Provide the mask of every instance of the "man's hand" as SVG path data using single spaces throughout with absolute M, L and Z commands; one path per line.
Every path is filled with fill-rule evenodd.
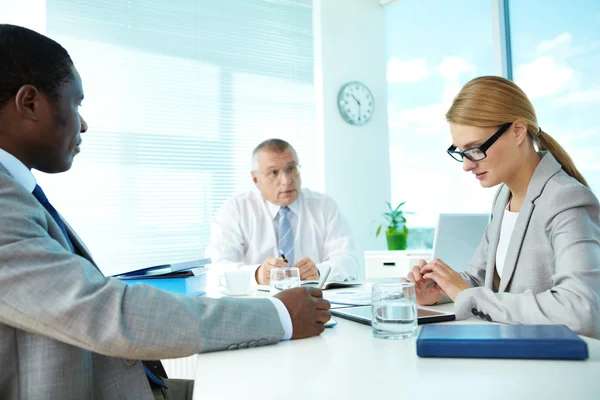
M 280 258 L 272 257 L 267 257 L 261 266 L 256 270 L 255 277 L 258 284 L 270 284 L 270 271 L 274 268 L 282 268 L 290 266 L 284 261 Z
M 415 284 L 416 300 L 419 305 L 432 305 L 440 301 L 445 294 L 441 288 L 441 287 L 434 283 L 433 286 L 428 286 L 434 281 L 431 279 L 425 279 L 420 271 L 428 264 L 425 260 L 421 259 L 418 265 L 414 266 L 407 276 L 408 280 L 403 278 L 402 281 L 409 281 Z
M 322 290 L 311 287 L 309 288 L 294 288 L 280 292 L 274 296 L 282 301 L 286 307 L 290 315 L 293 329 L 292 339 L 300 339 L 318 335 L 322 333 L 324 329 L 324 323 L 331 318 L 329 301 L 322 298 Z
M 434 280 L 436 284 L 441 290 L 443 292 L 454 301 L 459 293 L 471 287 L 462 277 L 459 273 L 455 271 L 441 260 L 435 259 L 422 267 L 420 272 L 425 280 Z
M 293 266 L 299 268 L 300 274 L 300 280 L 319 280 L 319 272 L 314 262 L 308 257 L 304 257 Z

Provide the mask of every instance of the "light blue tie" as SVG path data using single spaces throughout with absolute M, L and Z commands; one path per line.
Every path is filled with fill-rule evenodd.
M 291 267 L 294 263 L 294 253 L 293 255 L 294 243 L 292 229 L 288 214 L 291 210 L 286 206 L 280 208 L 279 213 L 280 219 L 279 224 L 279 228 L 278 241 L 279 249 L 282 250 Z

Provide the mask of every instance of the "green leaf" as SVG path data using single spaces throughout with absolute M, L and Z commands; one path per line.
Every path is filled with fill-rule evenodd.
M 395 211 L 398 212 L 399 208 L 407 202 L 402 202 L 396 207 Z
M 382 229 L 385 229 L 386 233 L 392 234 L 395 233 L 397 234 L 401 232 L 408 235 L 408 229 L 405 224 L 407 219 L 403 216 L 405 212 L 399 209 L 406 203 L 405 201 L 400 203 L 394 208 L 392 207 L 391 202 L 387 201 L 386 203 L 388 207 L 389 211 L 385 212 L 381 214 L 385 219 L 385 223 L 379 226 L 376 232 L 376 237 L 381 233 Z M 410 212 L 406 212 L 406 214 L 414 214 Z

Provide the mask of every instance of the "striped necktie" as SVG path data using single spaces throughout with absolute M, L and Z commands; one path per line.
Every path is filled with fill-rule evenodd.
M 279 213 L 280 219 L 279 224 L 278 241 L 279 249 L 282 250 L 290 266 L 294 265 L 294 243 L 292 229 L 288 214 L 291 210 L 286 206 L 280 208 Z

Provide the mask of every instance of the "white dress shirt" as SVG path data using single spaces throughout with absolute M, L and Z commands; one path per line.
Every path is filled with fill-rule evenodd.
M 217 214 L 211 228 L 211 241 L 204 256 L 211 258 L 213 264 L 224 263 L 243 263 L 243 268 L 250 269 L 254 273 L 267 257 L 279 257 L 277 233 L 279 229 L 279 206 L 264 200 L 258 189 L 254 188 L 226 201 Z M 351 230 L 333 199 L 323 194 L 306 189 L 302 189 L 298 199 L 289 206 L 290 210 L 288 217 L 290 221 L 294 241 L 293 260 L 297 262 L 307 256 L 314 262 L 319 271 L 327 265 L 331 268 L 329 280 L 340 281 L 357 279 L 359 264 L 354 252 L 354 247 Z
M 11 154 L 0 148 L 0 164 L 5 167 L 11 176 L 29 192 L 33 192 L 37 183 L 35 178 L 31 171 L 19 160 Z M 291 318 L 285 306 L 279 299 L 273 298 L 269 298 L 276 308 L 284 330 L 284 335 L 283 340 L 289 340 L 292 335 L 292 327 Z
M 37 183 L 35 178 L 31 171 L 18 159 L 11 154 L 0 148 L 0 162 L 14 179 L 27 190 L 32 193 Z

